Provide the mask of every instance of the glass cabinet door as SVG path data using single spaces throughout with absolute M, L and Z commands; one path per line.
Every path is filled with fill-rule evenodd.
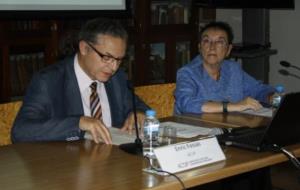
M 128 79 L 131 80 L 132 80 L 133 70 L 132 71 L 133 67 L 133 66 L 135 63 L 135 49 L 134 45 L 130 44 L 131 45 L 128 45 L 125 59 L 122 61 L 124 62 L 122 62 L 120 67 L 124 69 L 128 76 Z
M 176 45 L 176 70 L 177 70 L 183 66 L 184 65 L 190 62 L 191 57 L 190 52 L 190 42 L 188 41 L 180 41 L 182 42 L 177 42 Z
M 190 8 L 191 4 L 191 0 L 173 0 L 165 1 L 153 0 L 155 1 L 151 1 L 151 24 L 153 25 L 174 24 L 189 24 L 189 22 L 191 15 Z
M 35 52 L 37 53 L 31 52 L 33 53 L 15 54 L 10 55 L 9 59 L 10 71 L 11 100 L 17 100 L 22 99 L 22 95 L 23 97 L 26 89 L 34 73 L 38 72 L 40 70 L 45 67 L 45 57 L 44 52 Z
M 165 63 L 166 59 L 165 54 L 165 43 L 153 43 L 151 44 L 150 45 L 150 52 L 149 61 L 148 72 L 146 72 L 150 81 L 150 83 L 164 83 L 166 78 L 165 73 Z

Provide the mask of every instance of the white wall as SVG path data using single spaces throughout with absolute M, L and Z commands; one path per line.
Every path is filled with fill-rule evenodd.
M 284 68 L 278 63 L 282 60 L 285 60 L 296 66 L 300 67 L 300 12 L 300 1 L 295 0 L 295 10 L 270 10 L 270 40 L 273 48 L 278 50 L 278 54 L 274 55 L 270 57 L 270 71 L 269 78 L 271 84 L 276 84 L 280 83 L 284 85 L 287 92 L 300 91 L 300 79 L 288 76 L 283 76 L 278 73 L 278 70 Z M 292 68 L 286 68 L 289 72 L 300 76 L 300 71 Z
M 270 10 L 270 40 L 272 49 L 278 49 L 278 54 L 270 56 L 270 66 L 269 81 L 271 85 L 282 84 L 286 87 L 286 92 L 300 91 L 300 80 L 296 78 L 289 76 L 283 76 L 278 73 L 278 69 L 285 69 L 278 63 L 282 60 L 285 60 L 296 66 L 300 67 L 300 5 L 300 1 L 295 0 L 295 10 Z M 217 9 L 216 20 L 220 20 L 228 22 L 232 27 L 234 31 L 235 38 L 234 42 L 242 42 L 242 11 L 239 9 Z M 287 68 L 289 72 L 300 76 L 300 71 L 292 68 Z
M 219 21 L 224 21 L 228 23 L 232 27 L 234 34 L 234 43 L 238 43 L 242 42 L 242 13 L 241 9 L 217 9 L 216 14 L 216 20 Z

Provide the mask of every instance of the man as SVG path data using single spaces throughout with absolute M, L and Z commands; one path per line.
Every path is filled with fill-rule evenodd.
M 52 65 L 36 74 L 33 78 L 29 86 L 21 108 L 16 118 L 12 131 L 12 142 L 30 141 L 75 140 L 84 138 L 85 132 L 89 132 L 96 143 L 103 141 L 107 144 L 111 144 L 111 138 L 108 127 L 118 127 L 125 131 L 131 129 L 134 123 L 134 118 L 132 110 L 132 94 L 128 88 L 126 75 L 119 67 L 125 55 L 128 37 L 127 33 L 120 23 L 114 20 L 108 19 L 95 19 L 86 23 L 81 30 L 79 34 L 78 50 L 75 56 L 64 60 L 57 64 Z M 144 117 L 143 112 L 148 108 L 141 100 L 136 97 L 136 105 L 138 112 L 137 116 L 139 124 L 142 124 Z

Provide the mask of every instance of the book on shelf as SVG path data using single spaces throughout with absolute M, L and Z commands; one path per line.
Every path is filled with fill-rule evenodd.
M 168 20 L 170 25 L 171 24 L 180 24 L 184 23 L 184 8 L 181 4 L 177 3 L 173 3 L 169 5 Z
M 151 23 L 155 25 L 163 24 L 167 24 L 168 22 L 168 2 L 158 2 L 156 3 L 152 3 L 151 8 Z
M 158 2 L 152 2 L 151 7 L 151 23 L 155 25 L 164 24 L 188 24 L 189 20 L 190 12 L 190 1 L 174 1 L 170 2 L 166 1 L 160 1 Z
M 16 60 L 17 66 L 16 64 L 17 71 L 16 71 L 17 73 L 19 84 L 18 94 L 17 95 L 23 94 L 28 83 L 29 77 L 29 73 L 26 67 L 26 64 L 25 55 L 19 55 Z

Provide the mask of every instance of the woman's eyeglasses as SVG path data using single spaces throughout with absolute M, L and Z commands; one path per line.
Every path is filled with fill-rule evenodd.
M 226 40 L 224 39 L 213 40 L 209 38 L 203 38 L 201 41 L 201 43 L 202 47 L 207 48 L 212 46 L 213 44 L 216 48 L 220 48 L 221 49 L 227 47 L 228 44 Z

